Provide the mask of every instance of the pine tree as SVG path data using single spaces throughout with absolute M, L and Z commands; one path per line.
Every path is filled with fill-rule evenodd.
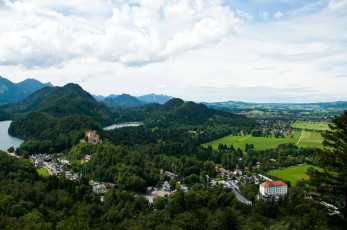
M 322 134 L 323 138 L 323 143 L 324 149 L 316 149 L 317 159 L 316 165 L 324 170 L 319 171 L 312 168 L 308 172 L 310 178 L 309 183 L 310 187 L 314 192 L 314 198 L 322 202 L 331 209 L 331 213 L 338 211 L 342 219 L 341 221 L 342 229 L 346 229 L 347 224 L 346 220 L 347 216 L 347 210 L 346 206 L 347 198 L 347 110 L 345 110 L 343 114 L 334 117 L 329 125 L 330 130 L 328 130 Z M 328 205 L 336 206 L 337 210 L 333 207 Z

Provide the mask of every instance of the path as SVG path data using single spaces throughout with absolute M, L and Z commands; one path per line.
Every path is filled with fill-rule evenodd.
M 238 140 L 238 142 L 243 142 L 241 141 L 245 140 L 251 136 L 246 136 L 248 137 L 245 137 L 241 139 Z
M 298 145 L 301 140 L 301 139 L 303 135 L 303 129 L 300 137 L 297 143 L 295 144 Z

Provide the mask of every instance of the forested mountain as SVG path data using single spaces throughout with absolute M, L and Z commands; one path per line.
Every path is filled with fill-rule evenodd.
M 172 99 L 173 99 L 173 97 L 161 94 L 160 95 L 154 94 L 153 93 L 151 94 L 145 95 L 137 97 L 138 100 L 149 103 L 156 103 L 163 104 L 167 102 Z
M 120 95 L 111 95 L 105 98 L 104 102 L 110 106 L 110 107 L 120 106 L 127 107 L 134 107 L 146 104 L 146 102 L 141 101 L 134 97 L 128 94 L 124 94 Z M 114 105 L 112 106 L 112 102 Z
M 0 76 L 0 104 L 15 103 L 20 101 L 24 99 L 34 92 L 45 87 L 50 87 L 53 86 L 49 83 L 44 84 L 34 79 L 28 79 L 16 84 Z
M 6 112 L 19 115 L 28 112 L 32 112 L 34 111 L 46 113 L 54 117 L 59 118 L 71 115 L 83 115 L 92 117 L 99 123 L 104 126 L 112 123 L 115 115 L 107 106 L 102 103 L 98 102 L 87 92 L 82 89 L 79 85 L 70 83 L 62 87 L 54 87 L 44 88 L 34 93 L 24 100 L 15 104 L 9 104 L 2 107 Z
M 162 105 L 157 104 L 145 105 L 139 108 L 135 108 L 130 111 L 125 119 L 140 119 L 142 118 L 145 123 L 151 126 L 184 125 L 200 125 L 225 124 L 243 126 L 250 126 L 255 125 L 255 121 L 254 121 L 243 116 L 233 114 L 229 112 L 222 111 L 209 108 L 202 104 L 198 104 L 193 102 L 187 102 L 185 103 L 182 99 L 174 98 Z M 141 113 L 145 115 L 144 117 L 141 117 Z
M 45 87 L 53 87 L 53 85 L 49 82 L 44 84 L 39 81 L 35 79 L 27 79 L 23 81 L 18 83 L 17 85 L 22 88 L 24 89 L 30 94 Z
M 34 93 L 22 102 L 6 105 L 2 109 L 4 116 L 8 113 L 15 114 L 16 118 L 11 124 L 9 131 L 10 134 L 28 140 L 22 144 L 21 149 L 25 149 L 21 154 L 40 152 L 57 152 L 69 148 L 78 143 L 80 139 L 84 137 L 84 131 L 90 130 L 102 131 L 101 126 L 109 125 L 113 123 L 116 113 L 112 111 L 104 104 L 95 100 L 90 94 L 82 89 L 79 85 L 73 84 L 68 84 L 63 87 L 56 87 L 44 88 Z

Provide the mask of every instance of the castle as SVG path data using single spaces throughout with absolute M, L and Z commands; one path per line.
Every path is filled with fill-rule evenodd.
M 97 144 L 103 142 L 99 139 L 99 135 L 96 134 L 96 131 L 86 131 L 84 136 L 88 138 L 84 138 L 80 140 L 80 143 L 84 143 L 89 142 L 87 143 Z

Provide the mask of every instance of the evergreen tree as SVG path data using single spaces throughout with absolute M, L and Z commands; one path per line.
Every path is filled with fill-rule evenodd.
M 331 124 L 329 124 L 330 130 L 328 130 L 324 133 L 322 135 L 324 139 L 323 142 L 324 149 L 316 149 L 317 158 L 318 158 L 316 165 L 323 169 L 323 171 L 319 171 L 312 168 L 308 171 L 310 178 L 309 182 L 311 190 L 320 193 L 316 195 L 317 200 L 323 201 L 337 207 L 342 219 L 342 229 L 346 229 L 347 225 L 346 221 L 347 213 L 346 205 L 347 199 L 347 110 L 345 110 L 343 114 L 334 117 Z M 330 211 L 333 212 L 334 208 Z

